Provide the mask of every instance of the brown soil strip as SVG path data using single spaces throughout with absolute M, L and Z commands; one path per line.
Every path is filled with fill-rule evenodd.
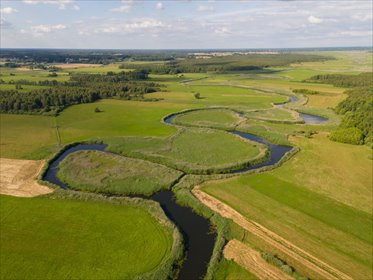
M 45 162 L 42 160 L 37 161 L 33 160 L 21 160 L 0 158 L 0 194 L 12 195 L 22 197 L 31 197 L 49 193 L 53 191 L 53 190 L 45 186 L 39 184 L 36 179 L 37 176 L 40 172 Z
M 271 246 L 281 251 L 285 254 L 301 263 L 310 270 L 318 274 L 320 279 L 352 279 L 351 277 L 338 270 L 300 248 L 273 232 L 254 221 L 248 220 L 234 209 L 215 198 L 201 191 L 197 185 L 192 191 L 195 196 L 203 203 L 211 209 L 224 217 L 231 219 L 236 223 L 252 234 L 263 240 Z
M 276 267 L 268 263 L 261 257 L 259 252 L 247 246 L 241 242 L 237 240 L 231 240 L 225 247 L 223 252 L 225 259 L 232 260 L 252 273 L 262 280 L 293 280 L 293 278 Z

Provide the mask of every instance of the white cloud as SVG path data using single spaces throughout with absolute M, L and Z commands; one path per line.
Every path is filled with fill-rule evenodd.
M 220 35 L 224 35 L 231 34 L 231 30 L 230 32 L 229 28 L 225 27 L 220 27 L 218 28 L 217 28 L 213 31 L 217 34 Z
M 19 11 L 11 7 L 3 7 L 5 8 L 1 8 L 0 11 L 1 14 L 10 14 L 18 12 Z
M 197 11 L 199 12 L 214 11 L 214 8 L 211 6 L 204 5 L 200 5 L 197 7 Z
M 339 33 L 340 35 L 356 37 L 368 37 L 368 36 L 372 37 L 373 33 L 372 31 L 364 30 L 350 30 L 348 31 L 342 31 Z
M 127 22 L 117 22 L 107 23 L 98 27 L 93 31 L 96 33 L 133 33 L 140 30 L 143 31 L 156 31 L 161 28 L 166 28 L 171 26 L 159 20 L 151 18 L 145 18 L 143 19 L 139 19 Z
M 77 5 L 75 4 L 72 6 L 72 10 L 79 11 L 80 9 L 81 8 Z
M 324 21 L 320 18 L 318 18 L 312 15 L 311 14 L 308 18 L 308 22 L 312 23 L 310 24 L 316 24 L 321 23 Z
M 164 8 L 163 5 L 163 3 L 162 2 L 158 2 L 156 5 L 156 9 L 161 10 Z
M 67 5 L 73 4 L 73 9 L 76 9 L 76 7 L 80 7 L 75 4 L 74 5 L 74 0 L 23 0 L 23 3 L 31 5 L 42 4 L 49 4 L 56 5 L 59 7 L 57 8 L 63 10 L 65 9 Z
M 12 24 L 3 18 L 1 16 L 0 21 L 0 28 L 2 29 L 6 29 L 11 27 L 12 25 Z
M 31 26 L 30 29 L 33 36 L 40 36 L 44 33 L 49 33 L 53 31 L 66 29 L 66 26 L 62 24 L 59 24 L 55 25 L 41 25 Z
M 131 10 L 132 6 L 130 5 L 122 5 L 122 6 L 115 8 L 111 9 L 111 11 L 116 12 L 127 13 Z

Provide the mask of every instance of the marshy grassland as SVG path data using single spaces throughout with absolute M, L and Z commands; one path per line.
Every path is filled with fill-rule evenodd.
M 281 237 L 330 266 L 354 279 L 369 279 L 372 274 L 373 259 L 372 166 L 372 147 L 369 141 L 359 146 L 332 141 L 329 137 L 343 122 L 343 116 L 336 113 L 335 107 L 348 96 L 345 92 L 348 88 L 310 80 L 311 76 L 329 74 L 357 74 L 371 71 L 372 54 L 364 51 L 338 52 L 313 52 L 313 54 L 335 58 L 267 67 L 263 70 L 217 71 L 208 70 L 197 73 L 150 73 L 147 81 L 157 84 L 157 91 L 144 94 L 144 99 L 103 98 L 91 103 L 71 104 L 55 115 L 1 113 L 0 118 L 0 137 L 1 157 L 17 159 L 49 159 L 67 144 L 82 142 L 107 144 L 106 152 L 90 151 L 76 152 L 65 158 L 60 165 L 59 178 L 77 191 L 57 191 L 53 194 L 29 199 L 0 195 L 1 221 L 0 249 L 0 278 L 66 278 L 114 279 L 133 278 L 143 275 L 165 279 L 178 269 L 172 266 L 181 256 L 180 237 L 159 206 L 140 200 L 123 199 L 120 203 L 90 192 L 114 195 L 149 195 L 160 190 L 171 189 L 176 193 L 178 202 L 188 206 L 211 221 L 212 227 L 218 234 L 212 260 L 208 265 L 207 279 L 257 279 L 254 274 L 235 262 L 224 258 L 222 251 L 227 240 L 235 239 L 260 252 L 275 256 L 301 275 L 314 279 L 321 278 L 307 264 L 285 253 L 232 221 L 223 218 L 198 200 L 190 191 L 195 187 L 233 209 L 245 219 Z M 140 67 L 162 67 L 167 64 L 161 61 L 133 61 L 125 65 L 133 68 L 120 68 L 119 62 L 95 67 L 77 67 L 58 69 L 56 77 L 51 77 L 49 71 L 2 67 L 0 91 L 15 89 L 15 82 L 24 80 L 69 82 L 72 75 L 82 74 L 86 75 L 127 72 Z M 257 163 L 269 156 L 267 146 L 253 141 L 247 141 L 228 132 L 232 130 L 246 132 L 261 137 L 274 144 L 291 146 L 300 151 L 274 169 L 250 171 L 239 174 L 227 174 L 251 163 Z M 301 123 L 300 111 L 328 118 L 327 122 L 311 124 Z M 24 84 L 19 92 L 25 95 L 31 90 L 50 88 L 40 84 Z M 162 119 L 171 114 L 177 114 L 170 124 L 164 123 Z M 317 94 L 297 93 L 296 89 L 302 89 Z M 290 102 L 289 96 L 296 97 L 298 101 Z M 281 108 L 274 104 L 283 104 Z

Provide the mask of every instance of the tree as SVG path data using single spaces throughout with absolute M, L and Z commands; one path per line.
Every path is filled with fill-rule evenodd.
M 96 113 L 102 112 L 97 106 L 94 111 Z
M 196 99 L 200 99 L 201 97 L 199 92 L 198 92 L 194 94 L 194 96 Z

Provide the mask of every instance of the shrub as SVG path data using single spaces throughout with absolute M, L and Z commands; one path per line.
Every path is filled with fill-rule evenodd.
M 330 139 L 333 141 L 351 144 L 359 145 L 364 143 L 364 138 L 363 134 L 361 130 L 355 127 L 351 127 L 349 128 L 341 128 L 337 130 L 331 134 Z

